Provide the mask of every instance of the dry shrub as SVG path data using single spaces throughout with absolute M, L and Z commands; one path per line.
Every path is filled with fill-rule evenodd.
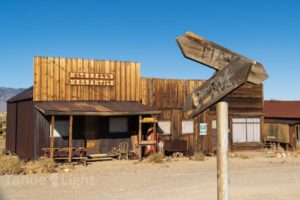
M 250 159 L 251 157 L 251 156 L 244 154 L 238 154 L 237 157 L 243 159 Z
M 194 159 L 192 160 L 199 161 L 205 161 L 205 156 L 202 151 L 198 151 L 194 153 L 194 158 L 193 156 Z
M 162 153 L 154 153 L 150 155 L 145 159 L 145 162 L 152 163 L 164 163 L 164 157 Z
M 26 163 L 25 172 L 26 173 L 30 174 L 35 173 L 52 173 L 57 172 L 57 169 L 58 165 L 52 160 L 48 158 L 44 158 L 36 161 L 31 161 Z
M 24 170 L 24 162 L 20 161 L 18 157 L 16 156 L 10 155 L 6 155 L 2 154 L 1 156 L 0 154 L 0 175 L 5 175 L 5 174 L 9 175 L 14 174 L 21 174 Z
M 298 151 L 291 152 L 290 155 L 292 157 L 296 158 L 300 157 L 300 150 L 296 150 Z

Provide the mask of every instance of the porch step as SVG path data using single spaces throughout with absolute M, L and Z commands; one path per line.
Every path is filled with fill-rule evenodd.
M 118 155 L 116 154 L 89 154 L 89 157 L 92 158 L 108 158 L 115 157 Z

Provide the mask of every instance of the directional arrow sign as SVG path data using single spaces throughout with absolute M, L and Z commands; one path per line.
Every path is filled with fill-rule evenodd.
M 246 82 L 250 82 L 256 84 L 261 84 L 268 76 L 262 64 L 238 54 L 217 44 L 207 40 L 191 32 L 189 32 L 177 39 L 177 42 L 182 52 L 185 57 L 210 67 L 217 70 L 217 73 L 202 85 L 192 92 L 187 98 L 185 103 L 184 110 L 188 113 L 191 118 L 202 112 L 210 106 L 226 96 L 238 87 Z
M 253 63 L 253 66 L 249 75 L 247 81 L 255 84 L 259 84 L 268 78 L 268 76 L 262 64 L 238 54 L 232 51 L 212 42 L 207 40 L 202 37 L 195 34 L 191 32 L 187 32 L 186 34 L 178 38 L 177 37 L 177 42 L 182 52 L 185 57 L 205 65 L 217 70 L 221 70 L 222 68 L 226 66 L 230 63 L 236 58 L 242 58 L 249 61 Z
M 193 91 L 187 98 L 185 104 L 184 109 L 190 117 L 193 117 L 205 110 L 212 105 L 227 95 L 235 89 L 247 81 L 251 70 L 253 66 L 253 64 L 247 60 L 242 58 L 235 58 L 232 62 L 218 72 L 202 85 Z

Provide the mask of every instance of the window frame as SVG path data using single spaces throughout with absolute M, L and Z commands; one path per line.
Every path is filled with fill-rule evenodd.
M 129 122 L 128 117 L 117 116 L 115 117 L 109 117 L 108 124 L 108 132 L 109 134 L 124 133 L 128 133 L 129 131 L 129 124 L 128 124 Z M 111 120 L 114 119 L 125 119 L 126 121 L 126 130 L 124 131 L 111 131 Z
M 249 143 L 259 143 L 263 141 L 261 141 L 262 129 L 262 121 L 260 116 L 235 116 L 231 117 L 231 124 L 232 140 L 232 144 Z M 245 127 L 245 137 L 246 137 L 245 141 L 241 142 L 235 142 L 234 139 L 234 132 L 233 128 L 234 124 L 243 124 Z M 259 125 L 259 141 L 248 141 L 249 135 L 250 134 L 249 131 L 248 125 L 252 125 L 250 124 L 256 125 L 254 124 Z M 234 122 L 234 119 L 245 119 L 245 122 Z M 256 122 L 248 122 L 248 119 L 258 119 L 258 121 Z
M 181 134 L 183 135 L 194 134 L 194 120 L 182 120 L 181 123 Z M 186 122 L 192 122 L 192 132 L 183 132 L 183 123 Z
M 172 125 L 172 121 L 170 120 L 158 120 L 157 124 L 158 128 L 158 131 L 159 135 L 172 135 L 172 130 L 171 129 Z M 159 122 L 169 122 L 169 133 L 161 133 L 159 130 L 162 130 L 159 125 Z

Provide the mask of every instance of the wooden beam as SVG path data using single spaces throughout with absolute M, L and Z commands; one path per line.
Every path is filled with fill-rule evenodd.
M 73 130 L 73 115 L 70 115 L 70 119 L 69 130 L 69 153 L 68 160 L 70 164 L 72 161 L 72 155 L 73 151 L 72 146 Z
M 262 64 L 238 54 L 230 50 L 225 48 L 191 32 L 188 32 L 182 36 L 177 38 L 177 42 L 184 56 L 187 58 L 200 63 L 217 70 L 220 70 L 237 58 L 241 58 L 253 63 L 253 66 L 248 78 L 248 81 L 255 84 L 259 84 L 268 78 L 268 76 Z
M 142 145 L 141 147 L 140 143 L 142 140 L 142 117 L 140 114 L 139 119 L 139 124 L 138 137 L 139 151 L 139 159 L 141 162 L 142 158 Z
M 54 155 L 54 137 L 55 121 L 55 117 L 56 116 L 52 115 L 51 120 L 51 127 L 50 142 L 50 158 L 53 159 Z

